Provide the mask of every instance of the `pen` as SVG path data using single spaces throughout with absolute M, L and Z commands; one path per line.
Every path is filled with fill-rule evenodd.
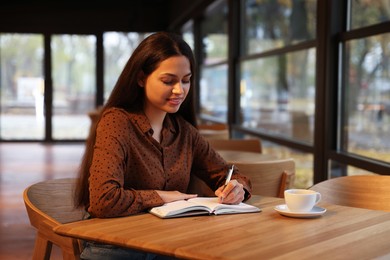
M 234 165 L 232 165 L 228 172 L 224 186 L 224 188 L 227 186 L 231 179 L 232 174 L 234 169 Z
M 234 168 L 234 165 L 232 165 L 228 172 L 225 182 L 224 186 L 222 190 L 222 193 L 223 191 L 230 181 L 231 179 Z M 221 199 L 221 204 L 223 201 L 223 196 Z

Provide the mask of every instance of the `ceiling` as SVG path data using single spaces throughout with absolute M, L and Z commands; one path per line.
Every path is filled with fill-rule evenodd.
M 176 30 L 192 16 L 200 12 L 209 4 L 214 0 L 108 0 L 37 0 L 33 1 L 21 0 L 14 0 L 8 2 L 0 1 L 0 32 L 29 32 L 70 33 L 90 33 L 102 31 L 131 31 L 146 32 L 164 30 Z

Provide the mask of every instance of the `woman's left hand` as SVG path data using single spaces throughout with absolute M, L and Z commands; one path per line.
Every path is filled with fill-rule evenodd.
M 242 184 L 240 183 L 236 180 L 231 180 L 226 186 L 222 186 L 218 188 L 215 192 L 215 195 L 219 197 L 219 201 L 220 203 L 229 204 L 238 204 L 244 200 L 245 192 Z
M 171 202 L 179 200 L 185 200 L 197 197 L 197 194 L 190 194 L 182 193 L 178 191 L 171 191 L 155 190 L 157 193 L 165 203 Z

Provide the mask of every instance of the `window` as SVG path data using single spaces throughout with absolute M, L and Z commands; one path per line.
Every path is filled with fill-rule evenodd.
M 0 34 L 1 85 L 0 136 L 0 140 L 44 140 L 48 141 L 57 140 L 83 140 L 87 138 L 91 122 L 88 113 L 95 109 L 96 100 L 106 100 L 121 72 L 136 46 L 149 34 L 145 33 L 126 33 L 108 32 L 103 34 L 104 54 L 104 91 L 99 91 L 103 86 L 97 86 L 97 78 L 96 71 L 97 63 L 103 61 L 97 60 L 97 35 L 83 35 L 69 34 L 44 36 L 39 34 Z M 44 75 L 44 68 L 52 79 L 47 82 Z M 104 97 L 97 97 L 98 93 L 103 93 Z
M 285 146 L 282 146 L 272 142 L 268 142 L 262 139 L 262 148 L 264 153 L 272 154 L 280 156 L 282 158 L 293 158 L 295 162 L 296 168 L 295 176 L 294 180 L 293 187 L 297 188 L 301 188 L 305 189 L 311 187 L 313 184 L 313 168 L 312 164 L 313 160 L 313 156 L 311 153 L 307 153 L 296 149 L 292 149 Z
M 242 20 L 242 28 L 244 33 L 242 38 L 243 54 L 253 54 L 283 47 L 305 41 L 315 39 L 316 35 L 316 0 L 286 1 L 269 1 L 247 0 L 244 3 L 244 17 Z
M 0 90 L 0 106 L 0 139 L 5 140 L 23 140 L 27 139 L 34 140 L 43 140 L 45 135 L 44 104 L 44 78 L 42 69 L 43 57 L 43 48 L 44 44 L 42 35 L 28 34 L 0 34 L 0 71 L 1 75 Z
M 104 80 L 105 78 L 104 87 L 104 100 L 106 101 L 111 93 L 112 90 L 115 85 L 118 78 L 123 69 L 134 50 L 139 44 L 147 35 L 140 33 L 129 33 L 111 32 L 107 32 L 103 34 L 104 48 Z
M 240 100 L 240 110 L 242 115 L 241 122 L 242 126 L 260 130 L 270 134 L 275 134 L 301 141 L 313 143 L 314 118 L 315 76 L 315 50 L 313 48 L 259 59 L 253 59 L 242 62 L 241 67 Z M 302 64 L 302 66 L 296 66 L 296 64 Z
M 339 124 L 338 128 L 337 153 L 333 156 L 331 176 L 348 175 L 353 175 L 370 170 L 374 173 L 385 174 L 389 172 L 385 165 L 390 163 L 390 138 L 389 134 L 390 124 L 390 31 L 389 27 L 390 15 L 390 7 L 387 1 L 354 0 L 356 1 L 348 1 L 345 17 L 349 17 L 346 23 L 346 27 L 341 33 L 340 47 L 341 67 L 338 87 L 342 106 L 338 109 L 341 116 L 336 120 Z M 347 159 L 351 160 L 351 165 L 343 162 L 346 158 L 342 157 L 347 155 Z
M 350 30 L 356 29 L 385 22 L 390 20 L 390 5 L 388 0 L 349 0 L 350 9 L 349 12 L 349 17 L 351 17 L 350 26 Z
M 317 58 L 316 39 L 317 1 L 310 0 L 294 1 L 264 1 L 246 0 L 241 2 L 241 31 L 243 36 L 240 41 L 239 82 L 239 118 L 237 123 L 240 128 L 259 136 L 264 140 L 268 139 L 275 140 L 280 139 L 294 147 L 297 142 L 305 145 L 309 151 L 314 144 L 316 81 L 316 62 Z M 296 174 L 295 187 L 306 188 L 313 184 L 313 154 L 285 147 L 282 151 L 277 143 L 269 142 L 268 146 L 264 151 L 284 156 L 293 157 L 296 161 Z
M 219 118 L 223 121 L 226 121 L 227 113 L 227 98 L 228 94 L 227 81 L 227 65 L 225 64 L 211 67 L 205 67 L 202 71 L 202 77 L 200 83 L 201 113 L 204 116 L 209 116 L 209 118 Z
M 190 20 L 183 26 L 182 31 L 183 38 L 191 48 L 193 51 L 194 53 L 195 47 L 194 30 L 193 26 L 193 22 L 194 21 Z
M 346 92 L 344 106 L 344 114 L 346 119 L 345 126 L 345 137 L 342 144 L 343 150 L 352 153 L 385 161 L 390 161 L 390 138 L 389 134 L 390 128 L 390 49 L 390 34 L 380 34 L 382 35 L 373 36 L 356 40 L 352 40 L 346 43 L 346 76 L 345 88 Z
M 87 113 L 95 108 L 96 83 L 95 70 L 96 37 L 92 36 L 66 35 L 57 35 L 52 37 L 51 47 L 52 55 L 52 64 L 53 68 L 52 72 L 53 80 L 53 139 L 85 139 L 88 135 L 90 124 L 90 120 Z
M 227 104 L 228 96 L 227 68 L 228 48 L 228 40 L 227 21 L 228 7 L 226 1 L 218 1 L 209 8 L 205 17 L 201 24 L 201 36 L 202 46 L 201 55 L 202 57 L 200 61 L 201 66 L 200 73 L 200 105 L 201 117 L 210 119 L 219 122 L 227 122 L 227 114 L 228 108 Z

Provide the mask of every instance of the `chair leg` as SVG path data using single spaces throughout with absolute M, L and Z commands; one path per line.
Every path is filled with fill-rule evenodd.
M 37 234 L 37 235 L 34 248 L 33 260 L 50 260 L 50 258 L 52 247 L 52 242 L 51 242 L 44 237 L 39 231 Z
M 80 258 L 81 251 L 80 248 L 79 241 L 76 239 L 67 238 L 66 242 L 61 246 L 61 248 L 63 256 L 63 260 L 79 260 Z
M 63 251 L 62 252 L 63 256 L 63 260 L 79 260 L 80 258 L 80 256 L 75 256 L 74 254 Z

